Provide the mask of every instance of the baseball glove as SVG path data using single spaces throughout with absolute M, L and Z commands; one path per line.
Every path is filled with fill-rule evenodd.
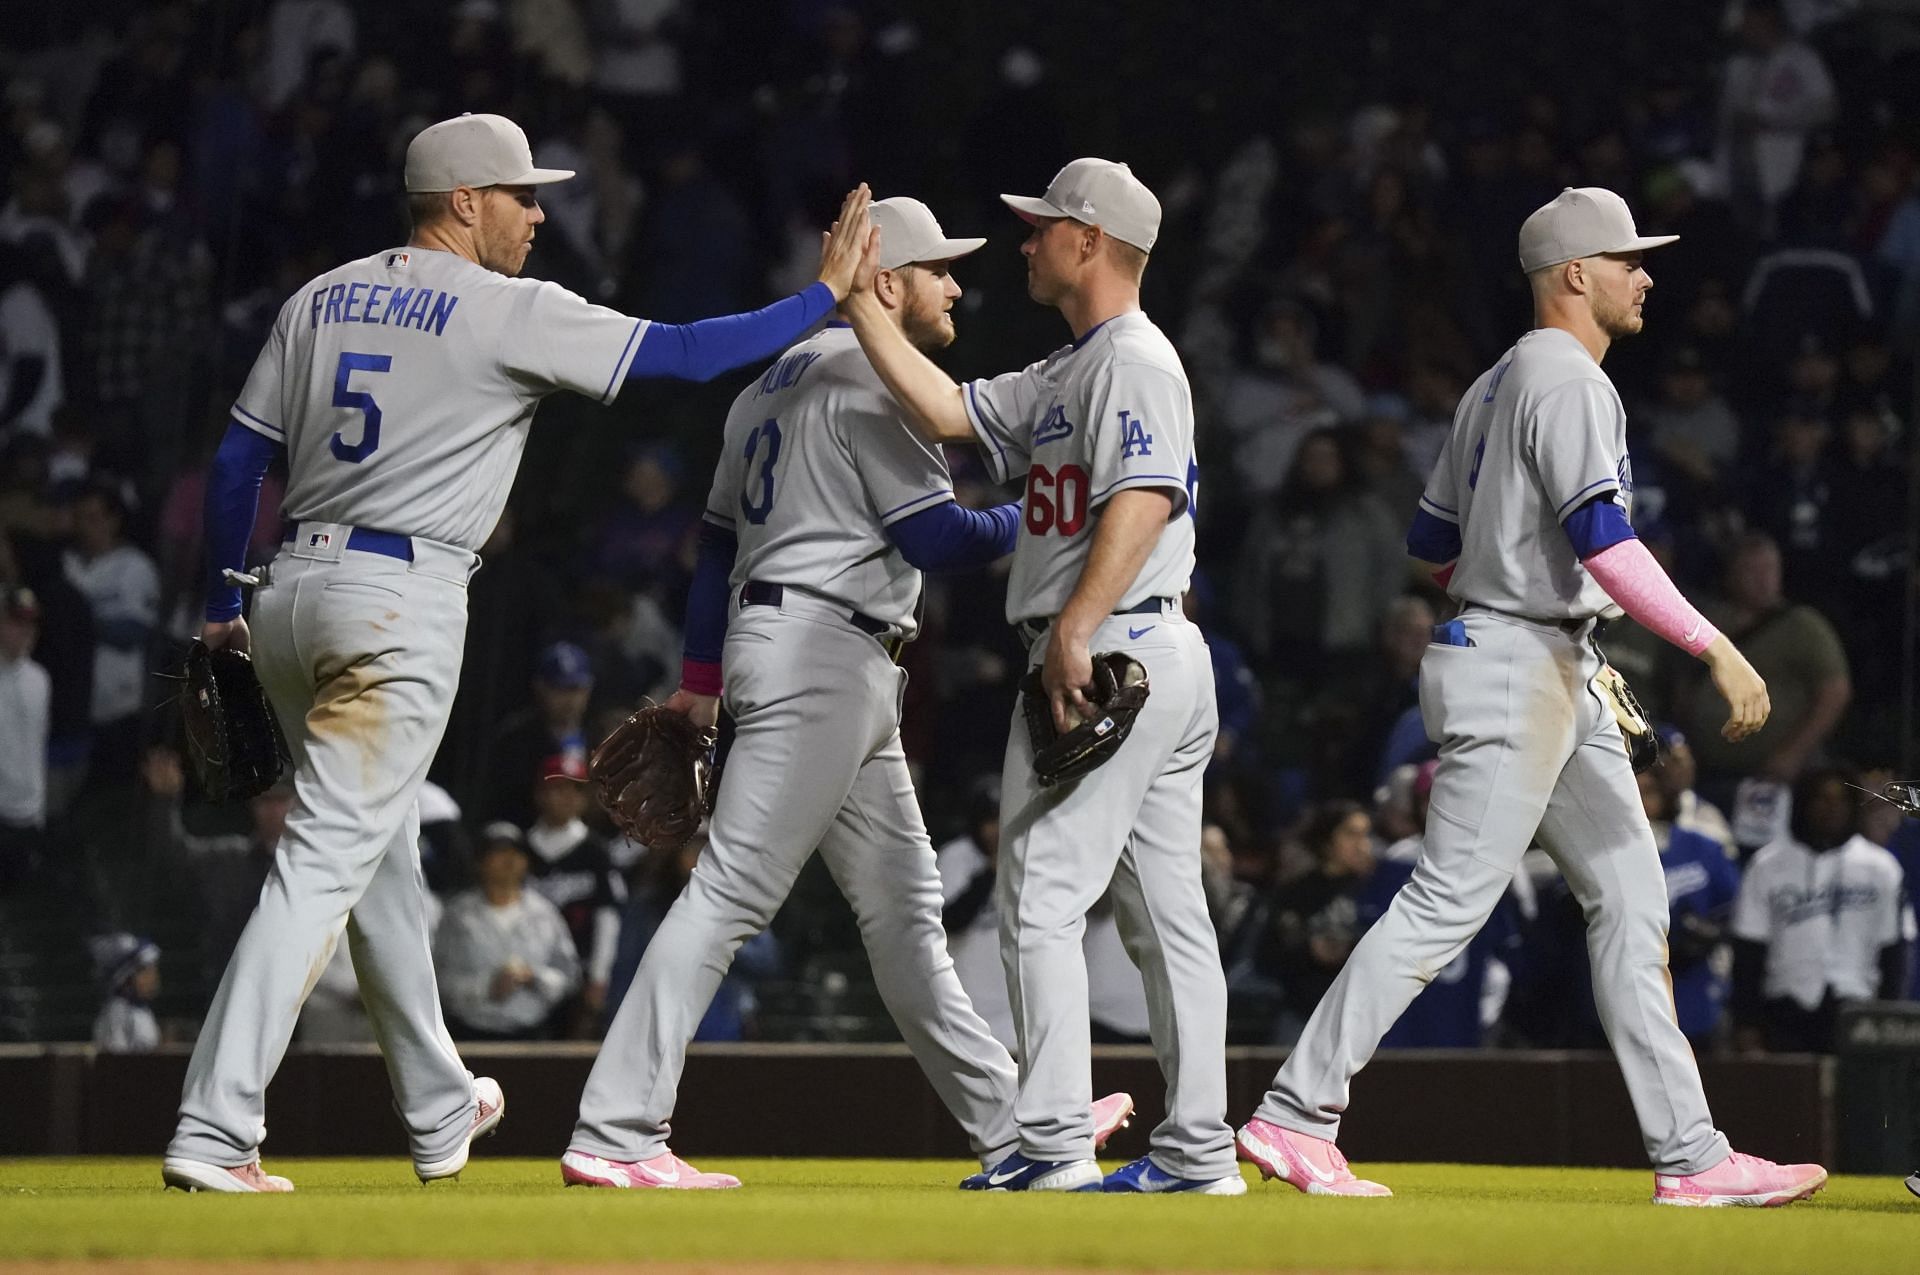
M 630 715 L 597 746 L 589 761 L 589 778 L 601 803 L 616 824 L 635 843 L 659 850 L 676 850 L 692 838 L 709 809 L 709 783 L 717 731 L 694 724 L 688 715 L 659 704 L 649 704 Z
M 1618 723 L 1634 773 L 1643 772 L 1660 763 L 1662 750 L 1658 735 L 1654 731 L 1650 720 L 1623 676 L 1609 664 L 1604 663 L 1594 682 Z
M 1022 701 L 1032 745 L 1034 771 L 1043 788 L 1078 779 L 1108 761 L 1125 741 L 1150 692 L 1147 670 L 1138 660 L 1123 652 L 1106 652 L 1092 656 L 1093 681 L 1085 696 L 1096 712 L 1063 734 L 1056 730 L 1039 668 L 1030 669 L 1021 684 Z
M 187 652 L 183 676 L 185 687 L 180 699 L 187 757 L 201 792 L 212 802 L 244 801 L 258 795 L 277 783 L 291 759 L 285 737 L 248 655 L 229 648 L 211 649 L 196 639 Z

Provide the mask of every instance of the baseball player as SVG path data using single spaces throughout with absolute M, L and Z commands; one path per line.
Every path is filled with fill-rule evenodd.
M 1740 653 L 1687 603 L 1633 533 L 1624 410 L 1600 363 L 1613 340 L 1639 331 L 1649 279 L 1642 253 L 1676 237 L 1638 235 L 1626 203 L 1608 190 L 1570 189 L 1528 217 L 1519 234 L 1519 260 L 1532 285 L 1536 325 L 1467 391 L 1419 506 L 1407 544 L 1462 605 L 1459 617 L 1436 626 L 1420 671 L 1421 708 L 1429 736 L 1441 744 L 1421 856 L 1410 881 L 1357 946 L 1237 1142 L 1242 1157 L 1309 1194 L 1388 1196 L 1387 1188 L 1355 1178 L 1334 1144 L 1350 1081 L 1412 999 L 1484 925 L 1536 834 L 1585 910 L 1596 1004 L 1628 1087 L 1656 1175 L 1655 1202 L 1686 1205 L 1779 1204 L 1810 1196 L 1827 1178 L 1819 1165 L 1778 1165 L 1734 1152 L 1712 1123 L 1695 1060 L 1675 1018 L 1666 962 L 1668 898 L 1658 853 L 1614 714 L 1592 684 L 1603 663 L 1592 640 L 1596 620 L 1622 613 L 1707 663 L 1732 712 L 1723 730 L 1733 740 L 1759 729 L 1770 710 L 1764 684 Z
M 535 191 L 572 173 L 534 168 L 524 132 L 500 115 L 466 115 L 425 128 L 408 146 L 405 175 L 414 227 L 409 244 L 349 263 L 311 281 L 285 304 L 239 398 L 208 484 L 209 595 L 203 636 L 210 646 L 249 647 L 292 746 L 296 797 L 271 872 L 221 983 L 195 1048 L 163 1177 L 173 1187 L 234 1192 L 291 1190 L 259 1167 L 264 1091 L 284 1052 L 300 1008 L 344 929 L 422 1181 L 458 1174 L 474 1136 L 491 1131 L 504 1110 L 499 1085 L 466 1072 L 443 1025 L 430 954 L 417 842 L 416 796 L 444 729 L 460 666 L 474 553 L 501 514 L 539 400 L 562 388 L 610 402 L 627 380 L 656 374 L 700 379 L 779 349 L 827 313 L 849 286 L 868 237 L 866 188 L 849 195 L 823 254 L 821 282 L 760 312 L 680 326 L 655 325 L 591 304 L 551 283 L 517 278 L 543 217 Z M 262 474 L 279 454 L 288 462 L 285 546 L 259 582 L 250 634 L 236 583 Z
M 1201 778 L 1217 732 L 1210 653 L 1180 606 L 1193 568 L 1193 415 L 1188 382 L 1172 344 L 1139 308 L 1139 286 L 1160 222 L 1160 203 L 1124 164 L 1086 157 L 1061 169 L 1042 198 L 1001 196 L 1033 229 L 1024 244 L 1030 296 L 1061 311 L 1074 342 L 1022 371 L 958 386 L 888 323 L 879 297 L 861 290 L 844 307 L 875 368 L 929 442 L 978 442 L 997 480 L 1025 473 L 1023 516 L 1008 587 L 1007 615 L 1027 641 L 1061 731 L 1086 710 L 1093 652 L 1127 651 L 1147 667 L 1152 692 L 1124 745 L 1101 768 L 1057 789 L 1038 786 L 1024 717 L 1016 710 L 1004 766 L 999 891 L 1002 949 L 1021 1054 L 1017 1151 L 962 1186 L 988 1190 L 1243 1191 L 1225 1121 L 1225 983 L 1201 879 Z M 1104 1179 L 1094 1158 L 1087 973 L 1081 945 L 1086 914 L 1111 883 L 1115 922 L 1145 982 L 1151 1039 L 1168 1082 L 1167 1117 L 1151 1136 L 1152 1153 Z
M 734 402 L 706 510 L 699 566 L 690 594 L 682 688 L 667 704 L 711 726 L 723 691 L 737 729 L 703 855 L 644 955 L 591 1072 L 562 1174 L 569 1185 L 721 1189 L 741 1185 L 733 1175 L 700 1172 L 668 1150 L 669 1119 L 687 1047 L 739 944 L 769 923 L 816 846 L 854 909 L 882 998 L 928 1077 L 986 1165 L 1012 1153 L 1015 1066 L 963 992 L 944 938 L 940 879 L 901 747 L 899 723 L 906 676 L 893 659 L 916 632 L 922 570 L 976 567 L 1008 553 L 1019 518 L 1016 504 L 976 512 L 957 505 L 943 455 L 910 432 L 843 322 L 792 348 Z M 948 238 L 924 203 L 899 197 L 873 204 L 872 223 L 883 232 L 872 294 L 887 324 L 918 349 L 941 349 L 955 338 L 949 310 L 961 293 L 949 266 L 986 241 Z M 1114 1094 L 1096 1117 L 1108 1134 L 1131 1114 L 1131 1099 Z

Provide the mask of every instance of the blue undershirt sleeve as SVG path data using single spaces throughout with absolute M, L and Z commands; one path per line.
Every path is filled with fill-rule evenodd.
M 697 560 L 688 593 L 682 654 L 687 660 L 715 664 L 721 663 L 726 633 L 731 573 L 737 552 L 736 532 L 704 520 L 699 533 Z
M 1636 536 L 1622 509 L 1615 501 L 1613 490 L 1608 490 L 1586 501 L 1565 518 L 1562 525 L 1579 559 L 1583 561 L 1614 545 Z
M 985 565 L 1013 551 L 1020 523 L 1020 505 L 1016 502 L 977 511 L 949 501 L 895 521 L 886 528 L 889 537 L 909 564 L 923 571 L 963 570 Z
M 1458 524 L 1437 516 L 1423 507 L 1416 510 L 1406 543 L 1410 555 L 1424 562 L 1440 565 L 1452 562 L 1459 557 L 1462 549 L 1462 540 Z
M 247 547 L 258 511 L 258 497 L 264 476 L 275 459 L 284 456 L 284 446 L 237 422 L 230 422 L 207 474 L 203 527 L 207 559 L 205 619 L 211 622 L 232 621 L 242 610 L 240 587 L 225 580 L 223 570 L 244 570 Z
M 833 310 L 836 303 L 831 290 L 825 283 L 816 283 L 805 290 L 753 312 L 721 316 L 684 324 L 649 323 L 626 373 L 628 380 L 662 377 L 704 382 L 729 370 L 763 360 L 786 348 Z

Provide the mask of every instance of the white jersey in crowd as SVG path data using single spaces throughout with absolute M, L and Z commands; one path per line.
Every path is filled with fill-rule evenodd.
M 455 897 L 448 905 L 433 940 L 433 959 L 447 1013 L 467 1026 L 493 1032 L 522 1032 L 539 1026 L 581 983 L 581 967 L 575 944 L 560 911 L 548 900 L 528 887 L 510 904 L 495 907 L 477 887 Z M 501 1001 L 490 993 L 497 972 L 518 961 L 532 971 L 532 982 L 517 988 Z
M 914 636 L 922 576 L 895 549 L 885 529 L 900 520 L 953 499 L 951 478 L 942 454 L 907 427 L 896 404 L 865 357 L 850 327 L 835 323 L 792 347 L 736 399 L 726 421 L 723 449 L 706 506 L 706 520 L 734 530 L 739 540 L 731 580 L 736 589 L 750 580 L 797 588 L 900 627 L 903 636 Z
M 65 552 L 64 575 L 87 600 L 97 631 L 133 626 L 151 628 L 160 622 L 161 584 L 158 568 L 144 552 L 130 544 L 121 544 L 90 560 L 75 550 Z M 90 718 L 96 723 L 116 721 L 140 712 L 145 704 L 151 675 L 145 640 L 130 645 L 102 640 L 96 642 Z
M 8 724 L 0 733 L 0 828 L 39 828 L 46 822 L 47 748 L 50 735 L 51 681 L 45 669 L 26 655 L 14 661 L 0 657 L 0 721 Z
M 1746 869 L 1734 907 L 1731 931 L 1735 938 L 1768 945 L 1764 994 L 1768 998 L 1790 998 L 1808 1011 L 1819 1007 L 1830 987 L 1839 999 L 1874 999 L 1879 992 L 1879 953 L 1887 945 L 1914 937 L 1914 917 L 1902 889 L 1903 874 L 1898 860 L 1884 848 L 1858 834 L 1839 847 L 1818 854 L 1792 838 L 1782 838 L 1758 850 Z
M 1459 526 L 1463 548 L 1447 591 L 1456 599 L 1516 615 L 1550 620 L 1616 617 L 1622 613 L 1578 559 L 1561 523 L 1592 497 L 1613 489 L 1630 517 L 1632 488 L 1624 409 L 1614 386 L 1584 347 L 1571 333 L 1546 327 L 1527 332 L 1461 399 L 1450 435 L 1419 502 L 1428 513 Z
M 1178 598 L 1188 588 L 1194 564 L 1191 506 L 1197 481 L 1192 398 L 1185 372 L 1173 345 L 1143 312 L 1116 316 L 1063 349 L 1017 373 L 966 383 L 962 396 L 988 464 L 997 482 L 1025 472 L 1024 515 L 1008 586 L 1008 621 L 1051 620 L 1067 603 L 1086 563 L 1098 511 L 1115 492 L 1129 488 L 1163 488 L 1175 492 L 1173 516 L 1116 611 L 1156 597 Z
M 503 510 L 539 399 L 562 388 L 610 403 L 623 382 L 648 322 L 590 303 L 552 282 L 503 276 L 451 253 L 408 246 L 350 262 L 311 281 L 285 303 L 233 409 L 235 419 L 288 448 L 289 480 L 282 508 L 288 519 L 347 524 L 478 550 Z

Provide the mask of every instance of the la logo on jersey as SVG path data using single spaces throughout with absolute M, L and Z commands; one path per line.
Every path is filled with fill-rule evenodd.
M 1119 414 L 1122 431 L 1122 459 L 1127 459 L 1137 456 L 1150 456 L 1153 436 L 1146 432 L 1144 420 L 1133 418 L 1128 410 L 1122 410 Z
M 1056 403 L 1034 431 L 1033 444 L 1038 446 L 1071 436 L 1074 428 L 1072 423 L 1065 415 L 1063 406 Z
M 410 253 L 403 251 L 389 253 L 385 262 L 388 269 L 398 269 L 407 267 L 410 262 Z

